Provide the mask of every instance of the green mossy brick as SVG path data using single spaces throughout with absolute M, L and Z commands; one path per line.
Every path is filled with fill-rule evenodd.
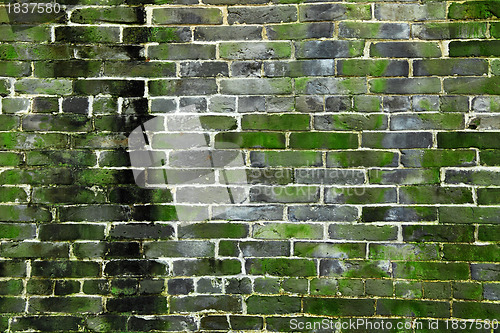
M 261 148 L 274 149 L 285 148 L 285 138 L 284 134 L 275 132 L 243 132 L 239 133 L 233 132 L 227 132 L 225 133 L 218 133 L 215 137 L 215 148 L 227 149 L 244 148 Z
M 383 23 L 375 22 L 377 23 L 354 22 L 344 21 L 346 22 L 340 22 L 339 27 L 339 36 L 343 38 L 375 39 L 409 39 L 410 35 L 410 28 L 408 24 L 404 23 Z
M 45 298 L 37 297 L 31 297 L 29 303 L 28 311 L 32 313 L 55 312 L 78 313 L 96 313 L 101 312 L 103 308 L 101 297 L 43 297 Z
M 62 79 L 21 79 L 15 82 L 14 88 L 17 93 L 26 94 L 37 94 L 60 95 L 68 95 L 72 93 L 72 83 L 70 80 Z M 0 91 L 1 94 L 1 88 Z
M 468 280 L 470 275 L 469 266 L 467 263 L 461 263 L 429 262 L 423 262 L 408 261 L 404 262 L 397 262 L 393 263 L 393 275 L 395 278 L 412 279 L 437 280 Z
M 444 317 L 446 318 L 450 316 L 450 302 L 445 302 L 429 301 L 409 300 L 383 299 L 377 301 L 377 315 L 392 315 L 418 317 L 431 317 L 440 318 Z
M 386 243 L 382 244 L 369 244 L 369 259 L 388 260 L 436 260 L 440 259 L 439 248 L 438 244 L 395 244 Z
M 20 297 L 18 297 L 1 296 L 0 299 L 0 312 L 3 313 L 15 313 L 24 312 L 24 310 L 26 302 L 27 301 Z
M 362 280 L 358 279 L 339 279 L 338 282 L 338 293 L 342 296 L 364 296 L 364 284 Z
M 12 222 L 48 222 L 52 220 L 52 215 L 48 209 L 44 207 L 37 206 L 31 205 L 32 206 L 20 205 L 13 206 L 7 205 L 0 205 L 0 211 L 1 221 Z
M 261 152 L 251 152 L 250 157 L 251 165 L 255 167 L 278 167 L 276 166 L 289 167 L 314 166 L 321 166 L 322 164 L 321 153 L 314 151 L 263 151 Z
M 500 180 L 498 176 L 499 175 L 498 171 L 492 170 L 445 170 L 445 182 L 452 184 L 470 184 L 487 186 L 494 185 L 500 185 Z
M 442 132 L 437 135 L 439 149 L 440 148 L 469 148 L 473 147 L 483 149 L 500 149 L 500 133 L 492 132 L 485 132 L 481 133 L 473 132 Z
M 187 27 L 123 27 L 123 43 L 128 44 L 139 44 L 151 42 L 165 43 L 178 42 L 187 42 L 191 40 L 191 30 Z
M 48 224 L 40 226 L 39 235 L 40 240 L 45 241 L 49 240 L 50 241 L 84 240 L 103 240 L 105 237 L 105 226 L 96 224 Z
M 25 131 L 53 131 L 76 132 L 83 132 L 90 131 L 92 128 L 91 119 L 84 115 L 28 115 L 22 118 L 22 129 Z
M 10 259 L 8 260 L 0 260 L 0 277 L 7 277 L 11 278 L 16 277 L 25 277 L 27 268 L 26 267 L 26 262 L 17 260 Z
M 345 60 L 337 60 L 337 70 L 339 75 L 346 76 L 365 76 L 363 75 L 372 76 L 407 76 L 409 69 L 408 62 L 382 59 L 379 60 L 375 59 L 371 60 L 359 59 L 349 59 Z
M 98 26 L 65 26 L 61 27 L 57 27 L 55 30 L 55 34 L 56 42 L 71 43 L 84 43 L 88 44 L 97 43 L 118 43 L 120 38 L 120 31 L 118 27 Z
M 250 202 L 265 202 L 288 203 L 300 203 L 317 202 L 319 199 L 319 186 L 304 186 L 279 186 L 273 187 L 255 186 L 250 189 Z
M 470 243 L 474 241 L 474 227 L 466 225 L 404 225 L 402 233 L 404 241 L 415 242 L 466 242 Z
M 363 112 L 376 112 L 381 111 L 381 102 L 382 100 L 380 96 L 361 95 L 359 96 L 354 96 L 353 99 L 353 109 L 354 111 Z M 340 66 L 339 63 L 338 66 Z
M 34 224 L 8 223 L 0 223 L 0 239 L 16 240 L 20 240 L 34 238 L 36 231 L 36 227 Z
M 41 184 L 50 185 L 48 184 L 67 185 L 72 183 L 73 179 L 70 169 L 56 168 L 43 168 L 41 169 L 13 169 L 5 170 L 2 174 L 2 178 L 0 178 L 0 183 L 3 184 L 15 185 L 24 184 L 36 185 Z
M 425 280 L 422 284 L 424 295 L 425 298 L 434 299 L 450 299 L 451 297 L 451 287 L 450 282 L 425 282 Z
M 494 150 L 484 149 L 480 151 L 480 159 L 481 165 L 492 166 L 499 166 L 500 164 L 500 150 Z
M 367 20 L 371 19 L 371 11 L 369 5 L 361 4 L 352 4 L 336 3 L 332 4 L 328 3 L 329 4 L 307 4 L 299 5 L 299 20 L 304 22 L 309 21 L 333 21 L 349 19 L 356 20 Z M 297 1 L 298 2 L 304 2 L 302 1 Z
M 366 279 L 365 284 L 365 291 L 367 296 L 393 296 L 393 284 L 392 280 L 386 279 Z
M 13 115 L 2 115 L 4 114 L 0 115 L 0 131 L 8 131 L 17 129 L 19 127 L 19 123 L 20 117 Z
M 485 19 L 497 17 L 500 17 L 500 10 L 497 1 L 468 1 L 464 3 L 459 3 L 453 2 L 450 6 L 448 12 L 448 18 L 457 20 L 464 19 Z
M 113 203 L 125 203 L 129 204 L 150 203 L 170 203 L 173 199 L 171 191 L 164 189 L 141 189 L 134 186 L 119 186 L 121 187 L 111 188 L 108 194 L 109 201 Z
M 475 94 L 479 94 L 496 95 L 500 94 L 500 76 L 494 76 L 492 77 L 471 77 L 449 78 L 444 78 L 444 91 L 449 94 L 462 94 L 466 95 Z
M 93 95 L 106 94 L 124 97 L 142 97 L 144 93 L 144 89 L 145 85 L 144 81 L 136 80 L 85 80 L 81 79 L 73 81 L 73 90 L 75 95 Z
M 340 277 L 359 278 L 375 278 L 390 277 L 390 261 L 358 260 L 347 260 L 323 259 L 320 263 L 320 276 Z
M 135 206 L 132 213 L 132 219 L 139 221 L 172 221 L 178 219 L 176 208 L 172 205 L 149 205 L 147 206 Z
M 417 184 L 436 184 L 440 182 L 440 170 L 436 168 L 434 169 L 372 169 L 368 170 L 368 176 L 370 183 L 375 184 L 410 185 Z
M 110 205 L 83 205 L 81 206 L 62 206 L 58 208 L 60 221 L 72 221 L 76 222 L 83 221 L 128 221 L 130 212 L 128 206 Z
M 395 286 L 395 291 L 394 293 L 396 297 L 399 297 L 409 299 L 422 298 L 422 283 L 420 282 L 399 281 L 395 281 L 394 288 Z
M 304 310 L 303 308 L 304 313 L 316 315 L 339 316 L 370 316 L 374 315 L 375 300 L 366 299 L 354 299 L 332 298 L 304 298 L 303 304 Z
M 285 293 L 302 294 L 307 294 L 308 290 L 308 280 L 303 278 L 286 278 L 282 281 L 281 286 L 282 288 Z
M 472 192 L 470 188 L 452 187 L 426 186 L 405 186 L 400 188 L 399 195 L 399 202 L 405 204 L 458 204 L 473 203 Z
M 73 48 L 68 45 L 55 45 L 37 44 L 37 45 L 22 43 L 12 43 L 8 44 L 4 44 L 0 46 L 0 59 L 5 60 L 62 60 L 71 59 L 73 52 Z
M 109 23 L 126 23 L 141 24 L 145 23 L 146 16 L 143 8 L 137 7 L 105 7 L 103 8 L 83 8 L 72 11 L 70 20 L 75 23 L 86 24 Z
M 483 292 L 482 284 L 473 282 L 453 282 L 453 297 L 456 299 L 477 300 L 481 300 Z
M 381 58 L 391 57 L 398 58 L 434 58 L 443 56 L 438 43 L 432 42 L 377 42 L 370 45 L 370 57 Z
M 491 22 L 490 25 L 490 33 L 492 37 L 496 39 L 500 39 L 500 23 L 496 22 Z M 493 70 L 493 74 L 499 74 L 494 70 Z M 495 65 L 496 68 L 499 65 Z M 498 61 L 495 62 L 498 64 Z M 493 65 L 492 66 L 493 68 Z
M 115 62 L 104 62 L 104 75 L 111 77 L 176 77 L 176 67 L 175 63 L 167 62 L 161 62 L 123 61 Z
M 481 241 L 499 241 L 500 239 L 500 226 L 496 226 L 480 225 L 478 229 L 478 240 Z
M 364 204 L 387 203 L 396 203 L 397 199 L 396 187 L 356 187 L 349 188 L 343 187 L 333 188 L 325 189 L 325 203 L 344 204 Z
M 441 89 L 441 84 L 439 78 L 391 78 L 387 79 L 383 78 L 373 79 L 369 80 L 369 86 L 370 92 L 375 93 L 405 94 L 425 94 L 440 93 Z
M 245 224 L 235 223 L 198 223 L 196 224 L 179 225 L 178 230 L 179 238 L 199 238 L 203 239 L 208 238 L 246 238 L 248 235 L 248 231 L 249 227 Z
M 265 277 L 259 278 L 259 277 L 254 279 L 254 290 L 256 293 L 267 294 L 278 294 L 280 291 L 280 279 L 271 277 Z
M 370 114 L 372 115 L 354 114 L 341 114 L 339 115 L 315 116 L 314 119 L 314 127 L 318 130 L 341 130 L 352 131 L 375 130 L 382 130 L 387 129 L 388 123 L 388 119 L 386 115 L 378 115 Z
M 18 77 L 22 77 L 29 76 L 31 73 L 31 67 L 29 62 L 11 61 L 0 61 L 0 72 L 5 76 Z
M 447 207 L 443 206 L 439 208 L 439 218 L 440 222 L 445 223 L 479 223 L 494 224 L 500 222 L 500 210 L 496 207 Z
M 495 205 L 500 203 L 500 188 L 478 188 L 477 191 L 477 201 L 479 205 Z
M 412 27 L 412 35 L 417 38 L 422 39 L 459 39 L 486 38 L 487 26 L 486 22 L 482 23 L 472 22 L 461 22 L 459 23 L 436 23 L 414 24 Z
M 381 151 L 371 150 L 369 151 L 349 151 L 331 152 L 327 152 L 327 158 L 326 162 L 328 167 L 358 167 L 363 166 L 370 167 L 397 166 L 399 157 L 397 153 L 386 151 Z
M 8 152 L 0 152 L 0 166 L 16 166 L 20 165 L 23 161 L 23 155 L 19 154 L 20 153 Z
M 23 188 L 15 187 L 0 187 L 0 202 L 25 202 L 27 199 L 27 195 L 24 189 Z
M 215 94 L 217 91 L 217 87 L 215 79 L 205 79 L 199 78 L 195 79 L 191 78 L 185 78 L 181 79 L 170 79 L 148 81 L 149 93 L 153 96 L 188 96 L 201 94 L 206 95 Z
M 434 167 L 465 166 L 472 166 L 476 165 L 476 152 L 473 150 L 459 150 L 430 149 L 426 150 L 402 150 L 401 161 L 402 165 L 406 167 L 417 167 L 430 168 Z
M 7 243 L 3 243 L 1 247 L 2 255 L 7 258 L 69 258 L 69 248 L 68 244 L 56 243 L 26 242 L 18 243 L 12 242 Z
M 213 259 L 209 258 L 207 259 L 197 259 L 186 261 L 187 260 L 174 261 L 173 266 L 173 271 L 174 275 L 183 276 L 187 276 L 191 275 L 196 276 L 204 276 L 208 275 L 213 276 L 241 274 L 241 262 L 236 259 Z
M 260 239 L 287 239 L 291 238 L 304 239 L 321 239 L 323 236 L 323 231 L 320 225 L 305 224 L 293 223 L 269 223 L 261 225 L 254 226 L 253 231 L 253 237 Z
M 437 221 L 437 209 L 434 207 L 427 207 L 423 206 L 421 207 L 413 206 L 415 207 L 406 206 L 404 207 L 363 207 L 362 217 L 362 221 L 366 222 L 389 221 L 404 221 L 408 222 L 419 221 Z
M 23 25 L 16 25 L 14 26 L 4 25 L 0 27 L 0 41 L 23 42 L 45 42 L 50 41 L 50 28 L 44 25 L 37 26 Z
M 390 129 L 393 130 L 423 130 L 427 129 L 440 130 L 459 130 L 464 128 L 465 124 L 464 115 L 460 113 L 416 113 L 409 115 L 392 115 Z
M 496 262 L 500 260 L 499 246 L 495 244 L 487 245 L 456 244 L 444 244 L 442 249 L 443 255 L 443 260 L 456 261 L 477 261 Z
M 295 91 L 297 94 L 312 95 L 327 95 L 331 94 L 348 95 L 365 94 L 367 91 L 366 80 L 358 78 L 337 78 L 333 77 L 325 78 L 318 78 L 305 77 L 294 79 L 295 83 Z
M 26 164 L 30 166 L 57 166 L 62 167 L 69 166 L 82 167 L 95 166 L 97 161 L 95 154 L 91 151 L 85 150 L 44 150 L 40 151 L 28 151 L 26 154 Z
M 329 133 L 325 132 L 319 133 L 307 133 L 292 133 L 290 136 L 290 140 L 289 147 L 295 149 L 350 149 L 358 147 L 358 135 L 351 133 Z
M 175 7 L 173 8 L 160 8 L 152 10 L 152 20 L 153 24 L 206 24 L 223 24 L 223 17 L 221 9 L 217 8 Z
M 310 294 L 313 295 L 336 295 L 338 290 L 337 285 L 338 284 L 337 279 L 323 278 L 315 278 L 310 281 Z
M 265 25 L 267 35 L 269 39 L 274 40 L 299 40 L 311 38 L 329 38 L 333 36 L 333 24 L 324 22 L 326 23 L 293 23 L 274 25 Z
M 361 258 L 359 259 L 365 258 L 366 254 L 366 246 L 362 243 L 347 243 L 343 244 L 333 243 L 298 242 L 294 243 L 294 255 L 299 257 L 330 258 Z
M 331 224 L 329 227 L 329 238 L 339 240 L 358 240 L 381 241 L 396 240 L 398 231 L 396 227 L 388 225 L 383 226 L 360 224 Z
M 496 57 L 500 56 L 500 40 L 493 40 L 491 41 L 454 41 L 450 42 L 449 47 L 449 53 L 450 57 Z
M 241 126 L 243 130 L 287 130 L 291 131 L 298 130 L 308 130 L 310 125 L 310 115 L 295 114 L 293 115 L 289 114 L 279 115 L 260 115 L 254 114 L 252 115 L 243 115 L 241 122 Z
M 45 78 L 70 77 L 96 77 L 101 75 L 102 61 L 96 61 L 72 60 L 60 61 L 56 60 L 54 61 L 38 61 L 34 62 L 34 74 L 36 77 Z
M 144 254 L 146 258 L 176 257 L 215 257 L 215 246 L 213 243 L 205 241 L 155 241 L 153 242 L 144 243 Z
M 148 47 L 148 53 L 149 57 L 154 60 L 186 60 L 190 59 L 197 60 L 205 60 L 214 59 L 216 55 L 216 46 L 211 44 L 168 44 L 168 43 Z
M 24 288 L 23 285 L 22 280 L 9 280 L 5 281 L 0 281 L 0 295 L 7 295 L 20 296 Z
M 263 296 L 251 295 L 246 301 L 247 306 L 247 310 L 249 314 L 282 314 L 299 313 L 301 309 L 301 299 L 298 297 L 292 297 L 283 295 L 281 296 Z
M 490 320 L 497 317 L 500 310 L 500 305 L 497 303 L 490 303 L 482 302 L 484 303 L 476 302 L 467 302 L 453 301 L 453 317 L 457 318 L 472 319 L 486 319 Z
M 219 249 L 218 254 L 219 256 L 238 257 L 240 253 L 240 249 L 238 248 L 238 244 L 240 244 L 236 241 L 222 240 L 219 243 Z

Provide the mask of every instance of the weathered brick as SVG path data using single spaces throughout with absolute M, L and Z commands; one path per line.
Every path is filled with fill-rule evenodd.
M 151 59 L 156 60 L 186 60 L 190 59 L 197 60 L 209 60 L 215 58 L 216 50 L 215 45 L 207 44 L 160 44 L 148 47 L 148 55 Z
M 301 259 L 277 258 L 261 258 L 257 259 L 247 259 L 245 264 L 247 273 L 253 275 L 263 275 L 286 276 L 316 276 L 316 265 L 313 260 Z
M 423 4 L 405 3 L 385 3 L 376 3 L 374 13 L 376 19 L 386 21 L 386 20 L 393 21 L 420 21 L 444 19 L 446 18 L 446 4 L 439 2 L 431 2 Z
M 92 23 L 118 23 L 141 24 L 145 23 L 145 13 L 143 8 L 137 7 L 109 7 L 107 8 L 83 8 L 72 11 L 70 20 L 75 23 L 91 24 Z
M 215 79 L 199 79 L 186 78 L 182 79 L 173 79 L 155 80 L 149 81 L 148 86 L 150 94 L 154 96 L 167 96 L 190 95 L 207 94 L 216 93 L 217 87 Z
M 358 57 L 362 55 L 364 45 L 361 41 L 331 40 L 317 41 L 314 40 L 310 41 L 295 42 L 295 54 L 298 59 L 328 59 L 341 57 L 342 58 Z
M 362 134 L 362 147 L 373 148 L 428 148 L 432 146 L 432 134 L 429 132 L 417 132 L 395 133 L 385 133 L 381 132 L 375 133 L 366 132 Z
M 433 42 L 377 42 L 370 45 L 370 56 L 375 57 L 415 58 L 430 58 L 441 57 L 441 50 L 438 44 Z
M 388 260 L 436 260 L 440 259 L 439 248 L 438 244 L 397 244 L 384 243 L 380 244 L 369 244 L 369 259 Z
M 450 303 L 448 302 L 425 301 L 415 300 L 384 299 L 377 302 L 377 314 L 382 315 L 416 316 L 441 318 L 450 316 Z
M 303 130 L 309 130 L 310 117 L 307 115 L 303 115 L 297 114 L 293 115 L 289 114 L 285 114 L 283 115 L 243 115 L 241 121 L 241 126 L 243 130 L 282 130 L 286 131 Z
M 473 203 L 472 191 L 468 188 L 458 187 L 422 186 L 406 186 L 400 188 L 399 195 L 399 202 L 405 204 L 458 204 Z
M 500 185 L 499 175 L 498 171 L 482 170 L 445 170 L 445 182 L 451 184 L 474 184 L 486 186 L 495 185 Z
M 432 23 L 416 24 L 412 25 L 412 36 L 421 39 L 459 39 L 486 38 L 487 27 L 486 23 L 464 22 L 458 23 Z
M 325 188 L 325 203 L 342 204 L 363 204 L 386 203 L 397 203 L 397 192 L 395 187 L 339 187 L 335 188 Z
M 413 242 L 474 242 L 474 230 L 473 226 L 459 225 L 403 225 L 402 230 L 403 240 Z
M 32 297 L 29 299 L 28 312 L 36 313 L 53 312 L 80 313 L 97 313 L 101 312 L 103 308 L 102 303 L 102 299 L 99 297 L 78 296 L 80 297 Z
M 469 279 L 469 265 L 465 263 L 428 262 L 407 261 L 405 262 L 397 262 L 393 263 L 393 275 L 395 278 L 414 279 L 437 280 L 465 280 Z
M 297 20 L 297 7 L 292 5 L 278 5 L 274 6 L 243 7 L 236 6 L 228 8 L 228 24 L 242 24 L 275 23 L 292 22 Z
M 39 236 L 40 240 L 58 241 L 67 240 L 100 240 L 104 239 L 105 235 L 105 226 L 96 224 L 48 224 L 44 225 L 41 225 L 39 231 Z
M 62 27 L 57 27 L 55 30 L 55 37 L 57 42 L 76 43 L 118 43 L 120 38 L 120 31 L 118 27 L 86 26 L 64 26 Z
M 160 314 L 164 313 L 168 313 L 168 306 L 167 301 L 165 297 L 153 296 L 131 296 L 129 297 L 120 297 L 112 298 L 107 301 L 106 306 L 107 310 L 112 313 L 137 313 L 141 314 L 154 313 Z
M 386 207 L 363 207 L 362 220 L 365 222 L 388 221 L 403 221 L 407 222 L 430 221 L 437 221 L 437 210 L 433 207 L 417 207 L 419 206 L 411 207 Z
M 362 20 L 371 18 L 370 5 L 346 4 L 336 4 L 309 4 L 299 5 L 299 20 L 304 22 L 311 21 L 332 21 L 348 19 L 357 19 Z
M 59 278 L 66 278 L 89 277 L 96 277 L 100 275 L 100 264 L 96 262 L 67 260 L 55 260 L 51 261 L 37 261 L 32 263 L 32 276 Z
M 194 34 L 194 39 L 197 41 L 207 41 L 230 40 L 258 40 L 262 39 L 262 32 L 263 28 L 259 26 L 202 26 L 198 27 L 195 27 Z
M 222 11 L 218 8 L 200 8 L 178 7 L 173 8 L 157 8 L 153 10 L 152 19 L 153 24 L 222 24 L 223 17 L 222 16 Z
M 319 133 L 307 133 L 292 133 L 290 136 L 290 140 L 289 147 L 297 149 L 342 149 L 357 148 L 358 144 L 358 138 L 357 134 L 347 133 L 332 133 L 334 132 L 326 133 L 327 132 Z
M 445 244 L 443 247 L 443 259 L 451 261 L 478 261 L 497 262 L 499 259 L 498 250 L 498 246 L 493 244 L 491 245 L 481 245 L 459 244 Z
M 331 224 L 328 229 L 330 238 L 338 240 L 364 240 L 375 241 L 396 240 L 398 231 L 397 227 L 388 225 L 382 226 L 369 225 L 361 224 Z
M 401 163 L 406 167 L 432 167 L 461 166 L 472 166 L 476 164 L 476 151 L 463 149 L 451 150 L 437 149 L 439 150 L 402 150 Z
M 328 152 L 327 155 L 327 167 L 354 167 L 365 166 L 369 167 L 380 166 L 397 166 L 399 158 L 398 154 L 392 152 L 386 151 L 368 150 L 370 151 L 350 151 Z
M 488 71 L 488 66 L 486 61 L 482 59 L 427 59 L 425 60 L 415 60 L 413 63 L 413 71 L 415 76 L 446 75 L 485 75 Z
M 491 77 L 471 77 L 449 78 L 444 78 L 444 91 L 449 94 L 489 94 L 493 95 L 500 94 L 500 77 L 496 76 Z
M 241 273 L 241 261 L 234 259 L 225 259 L 221 260 L 208 258 L 210 259 L 202 259 L 180 260 L 174 261 L 173 266 L 173 273 L 178 276 L 186 276 L 191 275 L 195 276 L 214 275 L 218 276 L 221 275 L 233 275 Z
M 328 258 L 337 258 L 348 259 L 357 258 L 364 259 L 366 255 L 366 246 L 362 243 L 345 243 L 341 244 L 337 243 L 326 243 L 304 242 L 294 242 L 294 255 L 299 257 Z
M 185 316 L 167 315 L 169 316 L 156 316 L 152 318 L 135 317 L 131 317 L 128 321 L 128 326 L 130 330 L 137 331 L 144 331 L 159 330 L 159 331 L 166 330 L 164 331 L 173 330 L 197 330 L 197 324 L 193 317 Z
M 266 25 L 265 27 L 267 35 L 271 40 L 299 40 L 313 38 L 327 38 L 332 37 L 334 28 L 333 24 L 325 22 L 320 22 L 316 23 L 294 23 L 274 25 Z
M 401 94 L 418 93 L 416 94 L 437 93 L 441 92 L 441 84 L 439 78 L 391 78 L 387 79 L 383 78 L 369 80 L 369 88 L 370 92 L 377 93 Z
M 443 206 L 439 208 L 439 218 L 440 222 L 445 223 L 454 223 L 459 224 L 466 223 L 479 223 L 494 224 L 500 221 L 499 213 L 499 209 L 496 207 L 449 207 Z
M 234 60 L 251 59 L 272 59 L 289 58 L 291 55 L 291 46 L 289 42 L 243 42 L 245 43 L 237 42 L 222 42 L 219 48 L 220 57 L 224 59 Z
M 123 27 L 123 43 L 130 44 L 138 44 L 152 42 L 187 42 L 191 40 L 192 33 L 189 27 Z
M 341 277 L 360 278 L 358 277 L 369 278 L 373 278 L 390 277 L 390 261 L 358 260 L 348 260 L 322 259 L 319 267 L 320 271 L 320 276 Z
M 409 39 L 410 35 L 410 28 L 408 24 L 404 23 L 372 23 L 350 22 L 341 22 L 339 25 L 339 37 L 346 38 L 355 38 L 378 39 Z
M 498 304 L 493 303 L 463 302 L 453 302 L 453 316 L 459 318 L 463 318 L 468 319 L 477 318 L 486 319 L 495 318 L 496 313 L 500 310 Z
M 379 59 L 375 60 L 357 59 L 349 59 L 345 60 L 337 60 L 337 71 L 340 76 L 361 76 L 365 75 L 374 76 L 408 76 L 409 70 L 408 62 L 401 60 L 391 60 Z
M 500 13 L 496 5 L 495 1 L 469 1 L 465 3 L 451 3 L 448 14 L 448 18 L 453 19 L 486 19 L 494 16 L 498 17 Z
M 265 223 L 263 224 L 254 226 L 252 237 L 260 239 L 287 239 L 291 238 L 306 239 L 319 239 L 323 238 L 323 230 L 322 226 L 315 224 L 287 223 Z

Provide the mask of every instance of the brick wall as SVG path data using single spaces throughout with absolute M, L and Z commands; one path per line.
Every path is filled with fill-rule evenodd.
M 364 324 L 390 323 L 397 332 L 461 331 L 447 319 L 498 319 L 500 294 L 500 187 L 500 3 L 496 1 L 421 1 L 179 0 L 129 0 L 127 6 L 116 0 L 61 0 L 62 13 L 16 14 L 5 2 L 0 10 L 0 241 L 0 330 L 7 332 L 27 331 L 102 332 L 240 330 L 294 331 L 328 329 L 323 325 L 345 324 L 341 332 L 380 332 L 378 328 L 348 326 L 355 319 L 365 318 Z M 188 187 L 181 175 L 178 183 L 138 186 L 131 168 L 127 138 L 134 129 L 153 118 L 168 126 L 154 134 L 152 147 L 164 160 L 180 161 L 180 168 L 197 167 L 194 152 L 172 149 L 203 136 L 213 148 L 242 155 L 242 166 L 223 171 L 234 178 L 230 187 L 245 199 L 228 207 L 216 201 L 213 192 L 226 187 L 220 173 Z M 397 324 L 416 318 L 424 327 L 395 329 Z M 499 332 L 483 322 L 462 331 Z

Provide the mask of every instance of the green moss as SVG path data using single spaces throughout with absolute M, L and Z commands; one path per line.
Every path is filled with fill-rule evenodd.
M 374 79 L 370 81 L 370 90 L 373 92 L 378 93 L 382 93 L 386 91 L 387 87 L 387 80 L 385 79 Z
M 310 260 L 303 259 L 273 258 L 267 258 L 265 259 L 259 259 L 253 270 L 251 268 L 250 274 L 267 274 L 281 276 L 316 276 L 316 266 L 314 261 Z
M 22 162 L 21 155 L 16 153 L 10 152 L 0 152 L 0 166 L 16 166 L 20 164 Z
M 17 238 L 20 234 L 21 231 L 20 228 L 14 225 L 5 224 L 1 224 L 3 225 L 0 225 L 0 238 L 9 239 L 13 239 Z
M 493 0 L 491 1 L 467 1 L 463 3 L 451 3 L 448 13 L 448 18 L 455 19 L 486 19 L 491 18 L 500 17 L 500 6 L 498 5 L 498 1 Z
M 298 91 L 306 91 L 308 82 L 312 79 L 311 78 L 303 77 L 299 78 L 295 78 L 294 80 L 295 86 L 295 90 Z

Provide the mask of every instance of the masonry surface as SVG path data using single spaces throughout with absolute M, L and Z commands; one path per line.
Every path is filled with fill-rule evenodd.
M 59 15 L 43 13 L 14 14 L 13 3 L 2 1 L 0 15 L 0 331 L 4 332 L 296 331 L 381 332 L 374 328 L 300 328 L 290 323 L 315 324 L 325 319 L 342 324 L 354 319 L 395 324 L 391 332 L 500 332 L 489 320 L 500 319 L 500 26 L 500 1 L 480 1 L 167 0 L 62 0 Z M 222 176 L 206 177 L 201 185 L 170 184 L 147 190 L 135 184 L 126 139 L 136 127 L 158 116 L 169 131 L 155 134 L 151 147 L 167 161 L 196 165 L 200 157 L 170 148 L 170 142 L 184 143 L 197 136 L 206 137 L 211 148 L 243 153 L 245 168 L 226 172 L 235 179 L 234 190 L 249 200 L 229 208 L 210 200 Z M 451 319 L 478 319 L 464 331 L 452 325 Z M 397 322 L 420 321 L 424 326 L 396 328 Z M 242 169 L 248 181 L 237 184 Z M 191 105 L 191 115 L 178 111 Z M 438 331 L 428 325 L 438 321 Z

